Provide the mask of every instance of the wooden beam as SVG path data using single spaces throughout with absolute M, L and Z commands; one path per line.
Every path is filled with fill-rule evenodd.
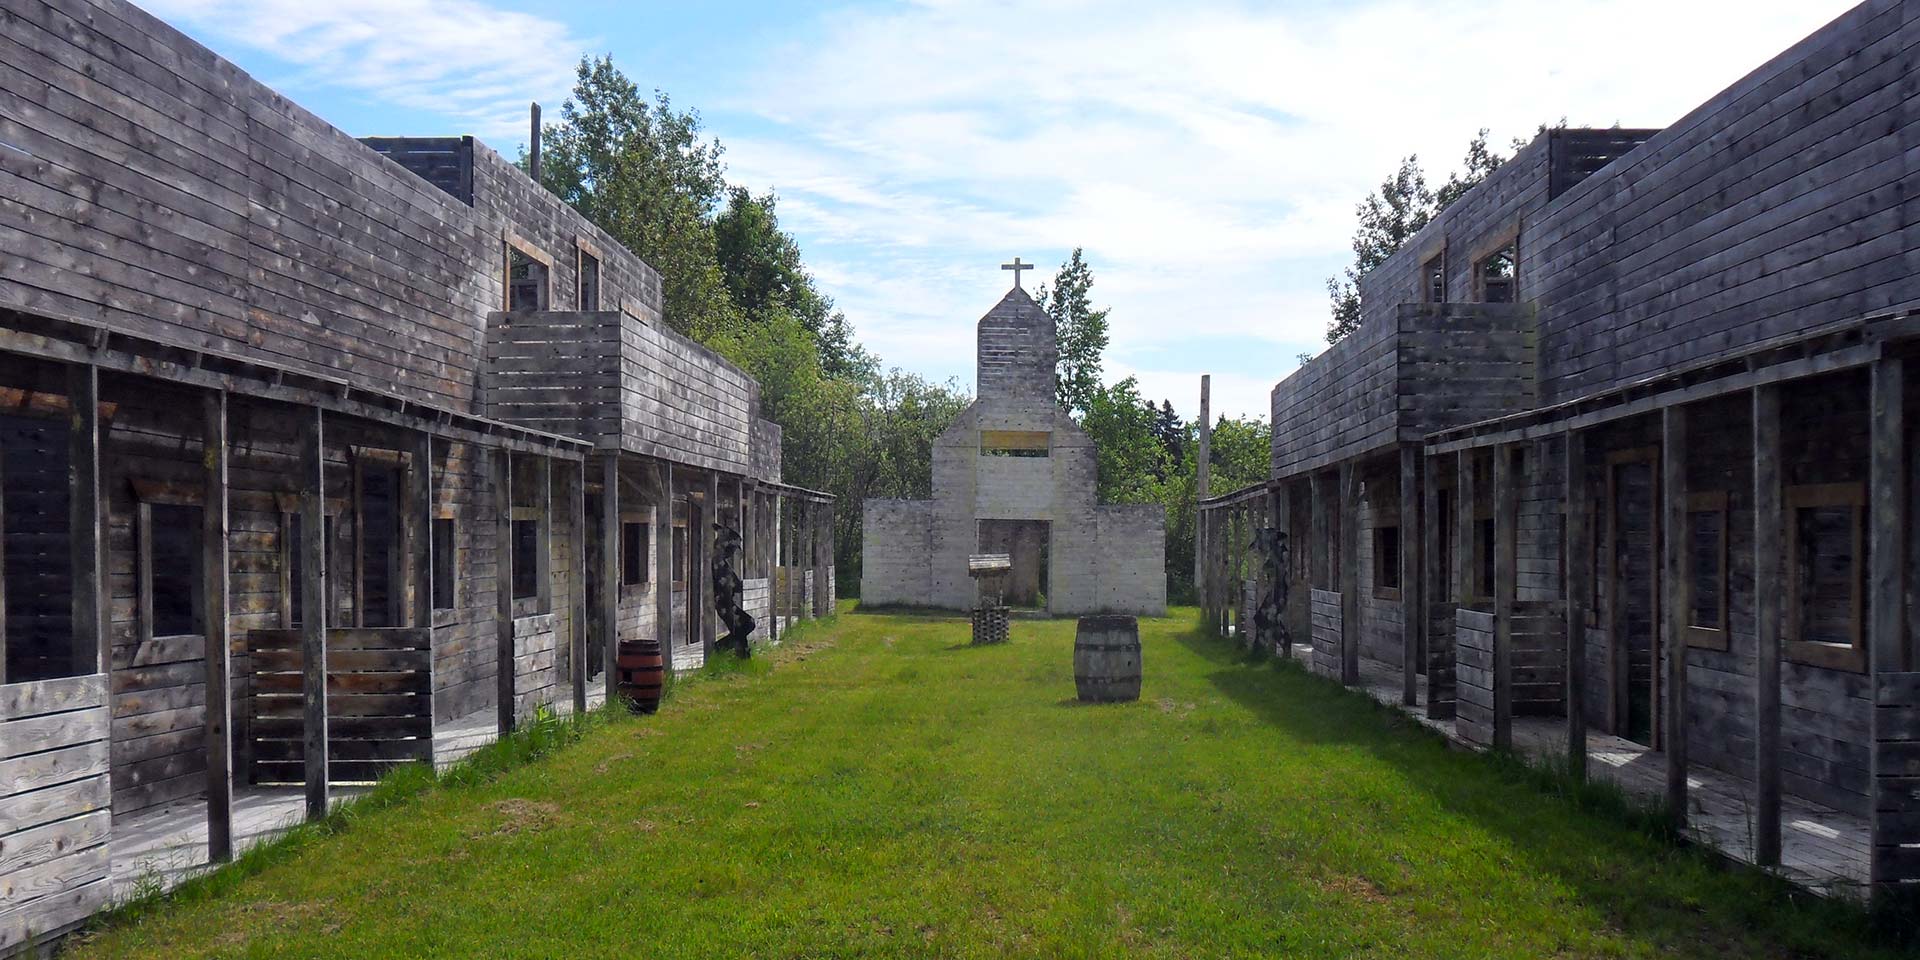
M 585 498 L 588 467 L 584 461 L 573 466 L 569 516 L 571 538 L 569 590 L 570 607 L 569 624 L 569 661 L 572 683 L 573 705 L 576 716 L 586 713 L 589 673 L 587 632 L 588 606 L 587 587 L 589 574 L 587 559 L 588 524 Z
M 1454 596 L 1457 606 L 1471 607 L 1478 590 L 1478 579 L 1475 561 L 1478 542 L 1476 518 L 1477 496 L 1474 467 L 1475 451 L 1463 450 L 1456 454 L 1455 516 L 1454 533 Z
M 205 731 L 209 860 L 220 864 L 232 859 L 232 834 L 233 762 L 231 746 L 232 696 L 230 686 L 232 671 L 229 629 L 228 494 L 228 397 L 224 391 L 209 391 L 204 395 L 203 454 L 205 489 L 203 505 L 202 564 L 206 688 Z
M 1496 750 L 1512 749 L 1512 632 L 1516 590 L 1518 480 L 1514 466 L 1515 445 L 1502 445 L 1493 449 L 1493 470 L 1495 541 L 1493 607 L 1494 619 L 1492 692 L 1493 696 L 1492 745 Z
M 702 513 L 702 529 L 697 532 L 701 546 L 699 571 L 689 575 L 698 579 L 701 589 L 701 641 L 705 659 L 714 655 L 718 632 L 718 617 L 715 605 L 717 598 L 714 592 L 711 571 L 716 558 L 714 546 L 716 535 L 715 526 L 723 524 L 719 473 L 709 469 L 706 474 L 705 495 Z
M 816 506 L 817 534 L 814 559 L 815 601 L 816 616 L 833 616 L 835 609 L 835 599 L 831 582 L 832 557 L 834 553 L 833 512 L 829 504 L 820 504 Z
M 101 468 L 102 438 L 99 415 L 99 369 L 90 365 L 77 365 L 67 368 L 70 406 L 69 470 L 71 553 L 70 591 L 72 630 L 71 664 L 74 674 L 107 673 L 109 649 L 107 630 L 110 620 L 108 605 L 104 496 Z
M 659 571 L 656 587 L 656 614 L 655 631 L 661 650 L 664 671 L 673 672 L 673 585 L 677 559 L 674 554 L 672 537 L 675 487 L 673 464 L 669 461 L 661 461 L 656 467 L 656 477 L 659 483 L 655 521 L 656 525 L 656 554 Z
M 433 580 L 434 558 L 433 527 L 435 516 L 435 504 L 433 466 L 433 435 L 425 430 L 414 433 L 411 455 L 412 467 L 409 473 L 408 526 L 412 532 L 408 542 L 414 592 L 411 598 L 410 621 L 417 628 L 428 630 L 430 638 L 433 622 Z
M 325 510 L 325 413 L 317 409 L 304 409 L 298 412 L 300 461 L 299 474 L 301 521 L 301 584 L 302 607 L 301 636 L 303 673 L 306 818 L 313 820 L 323 819 L 327 812 L 330 783 L 328 744 L 328 708 L 326 685 L 326 635 L 329 607 Z
M 1316 473 L 1309 476 L 1309 543 L 1305 555 L 1309 593 L 1309 604 L 1311 604 L 1311 590 L 1333 585 L 1333 574 L 1330 568 L 1332 554 L 1331 531 L 1328 514 L 1327 483 L 1324 473 Z
M 1207 556 L 1205 530 L 1200 521 L 1202 516 L 1198 504 L 1209 497 L 1211 432 L 1210 405 L 1210 375 L 1203 374 L 1201 378 L 1199 415 L 1197 421 L 1198 437 L 1195 486 L 1196 499 L 1195 528 L 1195 589 L 1201 600 L 1204 621 L 1206 617 L 1205 593 L 1200 589 L 1204 579 L 1203 565 Z
M 513 585 L 514 575 L 513 548 L 514 544 L 512 506 L 513 453 L 504 447 L 493 450 L 494 474 L 494 504 L 496 512 L 495 616 L 496 664 L 496 730 L 501 737 L 510 732 L 515 725 L 515 655 Z
M 617 704 L 617 664 L 619 637 L 619 600 L 624 564 L 624 539 L 622 535 L 619 481 L 620 462 L 618 451 L 610 451 L 600 456 L 599 465 L 603 492 L 600 515 L 602 555 L 597 623 L 602 643 L 602 664 L 606 703 Z M 661 583 L 664 570 L 652 577 L 656 591 L 671 588 Z
M 1360 491 L 1359 475 L 1353 460 L 1341 463 L 1339 474 L 1339 491 L 1341 514 L 1339 588 L 1342 596 L 1341 605 L 1342 628 L 1341 641 L 1341 683 L 1346 686 L 1357 685 L 1360 680 L 1359 666 L 1361 633 L 1358 564 L 1358 503 Z
M 1279 618 L 1279 625 L 1274 636 L 1266 638 L 1283 658 L 1291 658 L 1293 640 L 1290 634 L 1290 624 L 1289 609 L 1296 600 L 1290 579 L 1290 570 L 1284 568 L 1278 571 L 1280 582 L 1267 584 L 1267 589 L 1286 589 L 1288 601 L 1275 613 Z M 1269 490 L 1271 524 L 1281 538 L 1288 541 L 1290 562 L 1292 550 L 1290 485 L 1283 483 Z M 1261 558 L 1263 565 L 1266 558 Z M 1284 637 L 1285 643 L 1279 642 Z
M 1666 803 L 1671 813 L 1683 827 L 1687 820 L 1687 630 L 1691 582 L 1686 570 L 1687 490 L 1686 470 L 1688 446 L 1685 407 L 1662 409 L 1661 490 L 1661 512 L 1664 642 L 1667 654 L 1666 727 L 1661 743 L 1666 756 Z
M 1911 730 L 1887 724 L 1901 707 L 1910 715 L 1915 709 L 1909 684 L 1882 683 L 1911 669 L 1905 619 L 1905 579 L 1907 500 L 1904 359 L 1896 356 L 1877 359 L 1870 368 L 1870 468 L 1868 535 L 1868 620 L 1865 639 L 1871 695 L 1880 708 L 1869 712 L 1871 792 L 1876 797 L 1894 797 L 1900 788 L 1911 789 L 1907 777 L 1913 771 Z M 1869 879 L 1875 897 L 1898 890 L 1912 873 L 1894 861 L 1904 857 L 1902 845 L 1920 840 L 1911 818 L 1893 810 L 1891 803 L 1881 802 L 1871 816 Z
M 1781 651 L 1786 578 L 1783 548 L 1781 388 L 1777 383 L 1756 387 L 1752 395 L 1753 539 L 1756 652 L 1755 689 L 1755 863 L 1761 866 L 1779 866 L 1781 855 Z
M 1566 617 L 1566 644 L 1565 681 L 1567 756 L 1570 771 L 1577 781 L 1586 779 L 1587 737 L 1584 710 L 1586 683 L 1586 631 L 1589 612 L 1593 609 L 1592 518 L 1588 508 L 1591 498 L 1585 451 L 1585 434 L 1570 428 L 1564 435 L 1564 511 L 1566 532 L 1563 593 Z
M 1419 534 L 1422 516 L 1420 452 L 1416 445 L 1406 444 L 1400 448 L 1399 495 L 1400 502 L 1399 543 L 1399 578 L 1403 625 L 1403 705 L 1412 707 L 1418 704 L 1420 655 L 1425 648 L 1426 619 L 1424 612 L 1421 556 L 1424 544 Z
M 1432 607 L 1449 599 L 1444 588 L 1446 571 L 1450 558 L 1445 555 L 1439 532 L 1442 519 L 1439 496 L 1440 458 L 1425 456 L 1425 479 L 1421 493 L 1422 504 L 1421 523 L 1417 535 L 1421 542 L 1421 576 L 1423 580 L 1420 602 L 1417 611 L 1403 611 L 1403 615 L 1419 617 L 1427 644 L 1426 655 L 1427 717 L 1440 719 L 1441 689 L 1432 648 L 1433 639 L 1431 635 Z

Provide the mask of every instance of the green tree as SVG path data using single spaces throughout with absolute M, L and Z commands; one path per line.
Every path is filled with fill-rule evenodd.
M 773 191 L 756 198 L 742 186 L 728 187 L 726 206 L 713 222 L 717 257 L 731 302 L 751 321 L 762 322 L 781 311 L 799 320 L 816 338 L 824 369 L 829 375 L 859 379 L 876 375 L 877 362 L 854 341 L 852 327 L 830 298 L 819 291 L 810 272 L 806 271 L 798 243 L 780 228 Z
M 1460 170 L 1450 174 L 1446 182 L 1433 195 L 1435 215 L 1448 207 L 1467 192 L 1490 176 L 1506 159 L 1489 148 L 1487 140 L 1489 132 L 1488 128 L 1481 128 L 1469 144 Z
M 1431 219 L 1434 201 L 1416 156 L 1411 154 L 1402 160 L 1396 172 L 1390 176 L 1355 209 L 1359 223 L 1351 242 L 1355 258 L 1353 264 L 1344 270 L 1343 278 L 1329 278 L 1326 283 L 1332 314 L 1327 333 L 1329 343 L 1337 342 L 1358 329 L 1361 319 L 1360 278 L 1398 250 L 1401 245 Z
M 1077 417 L 1087 413 L 1102 382 L 1102 356 L 1108 344 L 1108 308 L 1093 310 L 1090 297 L 1093 275 L 1080 247 L 1075 247 L 1069 260 L 1061 266 L 1050 288 L 1043 283 L 1038 301 L 1056 323 L 1059 358 L 1057 373 L 1057 398 L 1062 408 Z
M 698 113 L 676 110 L 667 95 L 658 91 L 650 102 L 608 57 L 580 60 L 573 93 L 562 107 L 560 121 L 544 126 L 541 183 L 661 273 L 667 322 L 682 332 L 702 339 L 735 323 L 737 316 L 719 265 L 711 221 L 725 186 L 719 141 L 703 139 Z
M 1139 397 L 1136 378 L 1129 377 L 1113 385 L 1096 388 L 1080 423 L 1095 444 L 1097 453 L 1097 495 L 1100 502 L 1117 503 L 1154 502 L 1156 489 L 1165 473 L 1165 453 L 1156 434 L 1156 409 Z

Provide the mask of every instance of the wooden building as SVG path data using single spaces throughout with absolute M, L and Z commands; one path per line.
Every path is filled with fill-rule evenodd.
M 832 605 L 831 497 L 781 483 L 779 428 L 759 417 L 758 385 L 743 372 L 663 323 L 659 275 L 491 150 L 470 138 L 354 140 L 149 15 L 122 0 L 21 0 L 0 12 L 0 590 L 0 955 L 73 925 L 136 879 L 144 852 L 165 851 L 169 878 L 296 814 L 320 815 L 334 786 L 367 782 L 400 761 L 445 762 L 545 707 L 578 711 L 606 696 L 615 639 L 659 638 L 677 668 L 698 665 L 716 638 L 708 557 L 715 521 L 745 533 L 742 578 L 764 636 Z
M 1920 675 L 1910 608 L 1920 594 L 1920 538 L 1914 538 L 1913 356 L 1920 329 L 1920 104 L 1912 92 L 1920 1 L 1868 0 L 1663 130 L 1548 130 L 1361 280 L 1362 327 L 1275 386 L 1271 482 L 1203 505 L 1203 598 L 1210 624 L 1251 623 L 1244 601 L 1261 589 L 1247 531 L 1267 525 L 1290 533 L 1289 653 L 1345 683 L 1379 690 L 1470 745 L 1566 753 L 1576 769 L 1654 785 L 1697 836 L 1819 888 L 1865 884 L 1877 895 L 1920 885 Z

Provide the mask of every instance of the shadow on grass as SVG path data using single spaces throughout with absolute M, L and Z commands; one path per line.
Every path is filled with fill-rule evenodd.
M 1868 910 L 1860 904 L 1815 896 L 1778 877 L 1684 843 L 1670 815 L 1605 781 L 1576 781 L 1562 759 L 1533 765 L 1510 753 L 1472 753 L 1451 748 L 1444 737 L 1395 708 L 1308 672 L 1301 661 L 1253 654 L 1190 626 L 1175 636 L 1182 645 L 1217 668 L 1206 675 L 1217 690 L 1264 722 L 1303 743 L 1359 747 L 1398 769 L 1443 808 L 1511 841 L 1516 857 L 1557 878 L 1624 933 L 1668 949 L 1703 946 L 1700 929 L 1733 942 L 1748 931 L 1783 954 L 1798 957 L 1904 956 L 1920 939 L 1910 903 Z M 1595 844 L 1636 849 L 1645 856 L 1628 862 L 1627 871 L 1597 869 L 1604 858 L 1590 849 Z M 1570 826 L 1581 831 L 1583 843 L 1549 843 Z M 1549 803 L 1529 803 L 1529 792 L 1553 798 Z

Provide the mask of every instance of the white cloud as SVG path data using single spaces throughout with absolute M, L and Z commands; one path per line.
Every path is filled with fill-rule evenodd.
M 1111 368 L 1139 374 L 1146 392 L 1190 406 L 1201 367 L 1214 367 L 1216 406 L 1230 413 L 1264 413 L 1267 388 L 1319 344 L 1326 320 L 1323 279 L 1345 261 L 1354 205 L 1405 153 L 1420 153 L 1429 171 L 1443 178 L 1477 128 L 1491 127 L 1496 145 L 1563 117 L 1576 125 L 1665 125 L 1845 9 L 1845 0 L 1637 0 L 1385 2 L 1309 10 L 1252 9 L 1242 5 L 1017 1 L 1002 4 L 927 2 L 896 9 L 834 11 L 741 83 L 731 110 L 761 119 L 752 138 L 727 138 L 733 175 L 781 191 L 783 214 L 869 346 L 890 361 L 938 375 L 971 373 L 971 323 L 1005 288 L 995 263 L 1016 253 L 1052 266 L 1073 244 L 1085 245 L 1097 272 L 1096 301 L 1114 306 Z
M 265 52 L 300 70 L 294 77 L 261 79 L 294 89 L 327 86 L 357 90 L 368 98 L 434 114 L 465 125 L 462 130 L 490 138 L 525 138 L 527 104 L 531 100 L 559 101 L 571 86 L 574 67 L 587 44 L 558 20 L 495 8 L 475 0 L 145 0 L 142 4 L 162 18 L 205 35 Z

